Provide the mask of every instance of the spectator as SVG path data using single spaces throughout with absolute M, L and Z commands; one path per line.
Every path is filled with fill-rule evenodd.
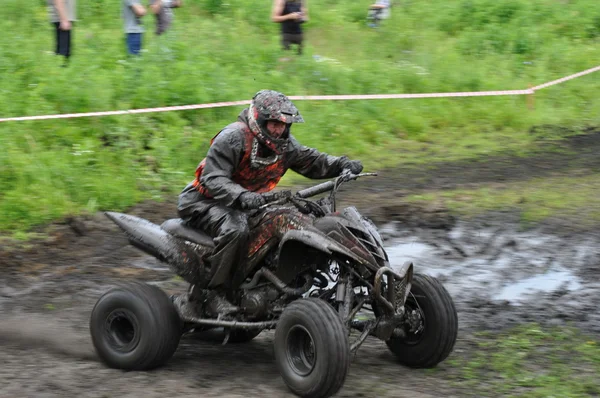
M 282 46 L 284 50 L 289 50 L 292 44 L 297 45 L 297 53 L 302 55 L 303 43 L 303 33 L 301 24 L 309 20 L 308 9 L 306 5 L 306 0 L 274 0 L 271 17 L 273 22 L 281 23 Z
M 391 15 L 391 0 L 377 0 L 376 3 L 370 5 L 369 10 L 367 17 L 367 20 L 369 20 L 369 27 L 377 27 L 382 19 L 388 19 Z
M 62 66 L 67 66 L 71 52 L 71 45 L 73 24 L 76 19 L 76 0 L 47 0 L 50 19 L 55 28 L 56 33 L 55 38 L 56 45 L 55 50 L 55 54 L 64 56 L 65 60 Z
M 177 8 L 182 6 L 182 0 L 149 0 L 149 5 L 152 12 L 156 17 L 156 35 L 160 35 L 164 33 L 170 26 L 174 17 L 173 13 L 172 8 Z
M 141 19 L 146 13 L 146 9 L 140 4 L 140 0 L 122 0 L 123 7 L 122 12 L 126 37 L 126 42 L 128 53 L 134 55 L 139 55 L 142 45 L 142 37 L 144 29 Z

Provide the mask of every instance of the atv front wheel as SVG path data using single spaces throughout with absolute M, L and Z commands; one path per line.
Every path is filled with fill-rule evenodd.
M 288 305 L 279 319 L 275 333 L 274 342 L 274 352 L 278 369 L 287 386 L 297 395 L 303 397 L 329 397 L 333 395 L 343 386 L 348 370 L 350 362 L 350 355 L 348 339 L 346 329 L 334 309 L 326 302 L 320 299 L 311 298 L 297 300 Z
M 411 293 L 406 301 L 405 306 L 407 317 L 411 317 L 410 326 L 405 327 L 406 337 L 393 337 L 386 342 L 389 348 L 397 357 L 400 363 L 415 368 L 427 368 L 434 367 L 448 356 L 452 350 L 457 339 L 458 323 L 457 313 L 451 296 L 438 279 L 427 275 L 415 274 L 412 281 Z
M 110 367 L 128 370 L 146 370 L 158 367 L 167 362 L 177 349 L 181 335 L 182 322 L 167 294 L 157 287 L 141 283 L 128 283 L 110 290 L 100 297 L 92 311 L 90 322 L 90 330 L 93 344 L 97 353 L 102 361 Z

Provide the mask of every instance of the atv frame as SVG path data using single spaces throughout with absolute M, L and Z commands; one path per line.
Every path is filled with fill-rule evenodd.
M 410 261 L 398 268 L 391 267 L 377 228 L 354 207 L 336 210 L 336 194 L 342 184 L 374 173 L 352 174 L 345 170 L 338 178 L 296 192 L 282 191 L 266 194 L 267 204 L 249 213 L 254 222 L 246 266 L 236 270 L 233 280 L 238 284 L 227 296 L 239 311 L 226 316 L 210 317 L 202 310 L 202 299 L 194 301 L 196 287 L 205 280 L 208 270 L 201 259 L 213 249 L 210 237 L 188 227 L 179 219 L 169 220 L 159 226 L 137 217 L 120 213 L 106 213 L 126 234 L 132 244 L 169 265 L 173 271 L 191 284 L 187 294 L 170 299 L 157 287 L 136 283 L 115 288 L 101 297 L 93 310 L 90 325 L 94 345 L 102 360 L 110 366 L 125 369 L 148 369 L 162 365 L 173 355 L 183 334 L 203 333 L 216 328 L 224 328 L 223 344 L 249 341 L 266 329 L 275 329 L 275 356 L 280 373 L 291 390 L 299 396 L 331 396 L 342 387 L 350 364 L 350 357 L 370 335 L 383 340 L 403 364 L 414 367 L 431 367 L 444 360 L 454 348 L 458 327 L 455 307 L 450 295 L 438 280 L 426 275 L 414 274 L 414 266 Z M 348 341 L 353 328 L 360 333 L 353 341 Z M 308 199 L 325 193 L 330 194 L 317 200 Z

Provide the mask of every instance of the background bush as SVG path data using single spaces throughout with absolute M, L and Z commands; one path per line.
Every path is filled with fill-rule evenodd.
M 261 88 L 273 88 L 290 95 L 402 93 L 522 89 L 599 65 L 600 8 L 595 0 L 565 1 L 487 0 L 397 1 L 390 18 L 378 29 L 368 28 L 364 22 L 369 1 L 337 0 L 309 3 L 311 21 L 305 25 L 308 44 L 304 55 L 286 63 L 277 62 L 283 54 L 279 47 L 279 25 L 270 22 L 270 1 L 186 0 L 183 8 L 177 10 L 172 32 L 161 38 L 153 35 L 153 16 L 145 16 L 144 56 L 136 60 L 125 57 L 120 2 L 102 0 L 79 1 L 74 36 L 74 55 L 69 68 L 60 68 L 61 60 L 52 54 L 53 38 L 44 0 L 31 2 L 4 0 L 0 42 L 0 117 L 117 110 L 248 99 Z M 70 213 L 103 209 L 122 209 L 142 199 L 179 191 L 193 176 L 193 169 L 206 152 L 208 141 L 226 124 L 234 121 L 243 106 L 202 110 L 92 118 L 0 123 L 0 231 L 19 231 Z M 427 162 L 480 156 L 501 151 L 522 151 L 537 138 L 528 130 L 538 124 L 560 124 L 572 131 L 599 124 L 598 73 L 537 92 L 534 111 L 527 108 L 525 97 L 500 97 L 364 101 L 296 102 L 308 123 L 294 127 L 294 134 L 304 143 L 337 155 L 346 154 L 364 159 L 370 169 L 405 162 Z

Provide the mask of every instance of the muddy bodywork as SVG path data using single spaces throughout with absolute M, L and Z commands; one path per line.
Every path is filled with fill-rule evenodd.
M 194 234 L 193 230 L 188 232 L 187 239 L 178 238 L 157 225 L 139 217 L 115 212 L 106 212 L 107 217 L 117 224 L 125 233 L 130 243 L 134 246 L 155 257 L 161 261 L 169 265 L 173 272 L 192 284 L 206 278 L 205 268 L 201 257 L 212 249 L 209 238 L 204 240 L 202 234 Z M 191 240 L 195 235 L 199 237 L 198 242 Z M 179 229 L 184 229 L 181 225 Z
M 335 211 L 335 192 L 343 183 L 360 177 L 346 172 L 343 176 L 300 192 L 293 197 L 288 193 L 272 196 L 272 202 L 250 215 L 249 224 L 251 229 L 247 265 L 235 271 L 233 285 L 240 287 L 230 293 L 230 297 L 241 310 L 230 319 L 209 319 L 200 311 L 179 311 L 182 318 L 191 324 L 209 326 L 268 328 L 274 326 L 286 305 L 316 288 L 314 294 L 330 302 L 339 312 L 347 327 L 360 329 L 365 335 L 373 334 L 385 340 L 391 338 L 394 329 L 404 323 L 404 301 L 410 288 L 413 271 L 410 263 L 398 270 L 391 270 L 381 237 L 374 225 L 359 213 L 354 206 Z M 138 217 L 109 211 L 106 215 L 124 231 L 132 245 L 168 264 L 171 270 L 188 282 L 191 287 L 202 285 L 208 269 L 201 259 L 213 249 L 210 237 L 185 225 L 180 219 L 169 219 L 160 226 Z M 377 324 L 353 323 L 352 319 L 366 304 L 379 308 Z M 318 202 L 307 200 L 311 195 L 331 191 L 329 198 Z M 354 289 L 361 287 L 361 295 L 355 297 Z
M 137 282 L 124 284 L 106 292 L 99 298 L 90 315 L 90 334 L 96 353 L 109 368 L 132 370 L 151 370 L 165 365 L 177 350 L 182 334 L 207 332 L 219 326 L 225 330 L 224 345 L 231 338 L 233 342 L 249 342 L 265 329 L 274 329 L 274 353 L 279 373 L 290 390 L 301 398 L 334 396 L 344 385 L 352 355 L 371 335 L 383 340 L 401 363 L 416 367 L 432 367 L 445 360 L 455 346 L 458 330 L 457 314 L 452 299 L 440 282 L 429 276 L 414 276 L 411 262 L 398 270 L 390 269 L 380 236 L 355 208 L 347 208 L 340 212 L 335 211 L 335 192 L 343 184 L 369 174 L 352 174 L 350 170 L 346 170 L 333 180 L 297 193 L 269 194 L 266 205 L 249 211 L 250 242 L 247 248 L 248 266 L 234 266 L 233 288 L 217 291 L 206 288 L 207 268 L 201 259 L 213 248 L 207 236 L 186 226 L 178 219 L 167 220 L 160 226 L 135 216 L 109 212 L 107 216 L 125 232 L 131 244 L 163 262 L 190 284 L 188 294 L 168 297 L 161 288 Z M 306 198 L 328 188 L 330 199 L 317 202 Z M 371 320 L 356 319 L 360 310 L 372 312 Z M 350 339 L 349 332 L 352 328 L 361 332 L 358 338 Z

